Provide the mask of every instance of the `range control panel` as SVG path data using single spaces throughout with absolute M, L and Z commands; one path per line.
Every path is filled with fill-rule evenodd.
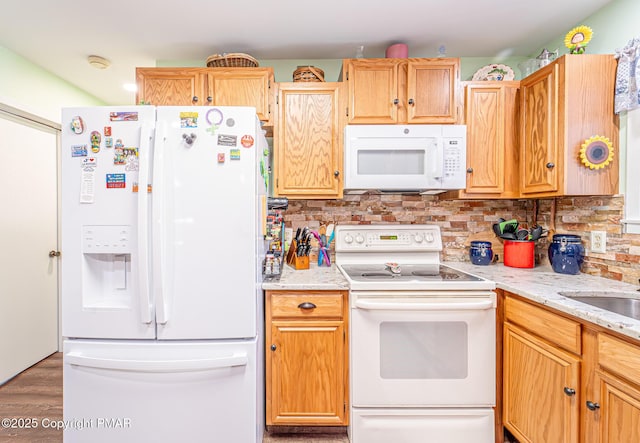
M 439 226 L 434 225 L 340 225 L 336 227 L 336 251 L 340 252 L 353 251 L 427 251 L 442 251 L 442 243 Z

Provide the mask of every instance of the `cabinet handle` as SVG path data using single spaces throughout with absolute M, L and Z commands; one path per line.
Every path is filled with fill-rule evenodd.
M 398 100 L 397 98 L 393 100 L 393 104 L 396 105 L 400 104 L 399 103 L 399 98 Z
M 546 167 L 549 169 L 551 169 L 555 167 L 555 164 L 551 162 L 550 162 L 546 164 Z
M 198 98 L 197 96 L 193 96 L 192 98 L 192 102 L 198 102 Z
M 338 177 L 340 174 L 341 173 L 337 170 L 335 170 L 334 173 L 334 177 Z
M 310 302 L 304 302 L 300 304 L 299 303 L 298 308 L 303 309 L 315 309 L 316 307 L 316 305 Z
M 414 105 L 414 101 L 411 97 L 411 99 L 409 99 L 408 104 L 410 105 Z
M 470 167 L 468 168 L 467 168 L 466 172 L 469 173 L 473 173 L 473 169 L 474 168 Z
M 600 405 L 591 401 L 586 401 L 586 406 L 589 410 L 594 411 L 600 408 Z
M 207 102 L 210 103 L 214 102 L 213 101 L 213 100 L 212 96 L 208 96 L 207 98 Z
M 275 351 L 277 348 L 278 347 L 274 344 L 272 344 L 270 348 L 272 350 L 270 351 Z
M 564 387 L 564 393 L 568 396 L 574 396 L 576 392 L 575 389 L 570 388 L 568 387 Z

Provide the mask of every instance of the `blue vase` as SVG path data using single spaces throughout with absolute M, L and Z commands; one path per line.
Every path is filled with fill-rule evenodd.
M 550 262 L 554 271 L 558 273 L 567 274 L 579 274 L 584 258 L 584 248 L 581 242 L 581 237 L 577 235 L 563 234 L 555 234 L 553 238 L 552 242 L 549 246 L 548 253 Z
M 492 246 L 491 242 L 485 241 L 471 241 L 470 254 L 470 258 L 471 262 L 475 265 L 488 265 L 492 262 L 493 256 Z

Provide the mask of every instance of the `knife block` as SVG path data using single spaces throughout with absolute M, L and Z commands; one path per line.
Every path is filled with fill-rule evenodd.
M 296 240 L 292 240 L 292 241 L 287 254 L 286 259 L 287 264 L 288 264 L 297 270 L 309 269 L 309 256 L 297 256 L 295 252 L 298 246 Z

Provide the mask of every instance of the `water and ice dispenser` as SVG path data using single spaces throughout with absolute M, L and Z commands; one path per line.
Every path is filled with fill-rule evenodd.
M 132 227 L 125 225 L 83 225 L 82 230 L 82 245 L 83 261 L 82 265 L 83 307 L 106 308 L 125 308 L 130 307 L 131 299 L 134 295 L 132 285 L 132 252 L 133 248 L 131 243 Z

